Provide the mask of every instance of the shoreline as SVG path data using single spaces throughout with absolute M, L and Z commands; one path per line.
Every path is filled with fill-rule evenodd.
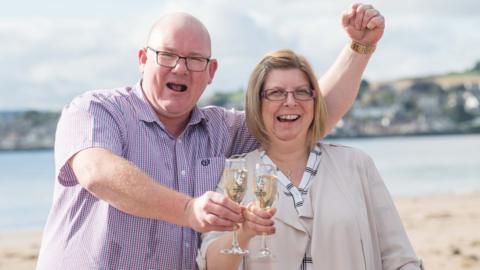
M 329 141 L 342 140 L 355 140 L 391 138 L 414 137 L 438 137 L 445 136 L 480 135 L 480 127 L 478 130 L 462 131 L 438 132 L 423 132 L 415 133 L 393 134 L 360 134 L 355 136 L 341 135 L 327 135 L 323 140 Z M 23 148 L 0 148 L 0 153 L 31 152 L 47 152 L 53 150 L 53 145 L 51 146 L 43 146 Z
M 396 196 L 394 200 L 405 228 L 416 253 L 423 261 L 426 269 L 447 269 L 451 270 L 470 269 L 480 269 L 480 229 L 480 192 L 462 194 L 434 195 Z M 41 237 L 41 229 L 26 229 L 15 231 L 0 231 L 0 270 L 26 270 L 35 268 Z

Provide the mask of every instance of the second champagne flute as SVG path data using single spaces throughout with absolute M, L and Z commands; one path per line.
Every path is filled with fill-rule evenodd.
M 227 197 L 239 204 L 241 203 L 244 197 L 247 190 L 247 175 L 246 163 L 245 159 L 237 158 L 233 159 L 226 159 L 225 164 L 223 175 L 221 181 L 221 185 Z M 248 250 L 244 250 L 238 245 L 237 234 L 236 229 L 233 233 L 232 246 L 227 249 L 222 249 L 220 252 L 224 254 L 228 254 L 239 255 L 243 256 L 248 254 Z
M 257 207 L 264 209 L 269 209 L 277 198 L 277 182 L 276 169 L 274 165 L 260 163 L 256 164 L 255 179 L 255 183 L 253 187 L 253 191 L 255 195 L 256 199 L 256 203 Z M 262 236 L 262 246 L 259 253 L 257 257 L 260 258 L 272 258 L 274 257 L 272 253 L 268 248 L 266 242 L 266 236 L 264 233 Z

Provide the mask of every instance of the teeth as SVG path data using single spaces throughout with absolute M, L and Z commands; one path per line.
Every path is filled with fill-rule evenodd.
M 299 118 L 299 115 L 282 115 L 278 117 L 280 118 L 278 119 L 285 120 L 295 120 Z
M 168 83 L 167 82 L 167 87 L 171 89 L 172 90 L 182 92 L 186 90 L 187 90 L 187 86 L 182 84 Z

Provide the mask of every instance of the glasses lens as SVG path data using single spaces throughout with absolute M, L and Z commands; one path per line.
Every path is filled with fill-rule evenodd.
M 271 89 L 265 91 L 265 96 L 267 99 L 277 101 L 285 99 L 286 95 L 286 91 L 279 89 Z
M 298 89 L 293 92 L 296 99 L 301 100 L 310 100 L 313 96 L 313 91 L 309 89 Z
M 276 101 L 282 101 L 286 99 L 288 95 L 289 92 L 282 89 L 269 89 L 264 91 L 264 97 L 269 100 Z M 308 89 L 297 89 L 297 90 L 290 92 L 292 93 L 294 98 L 298 100 L 310 100 L 313 98 L 314 94 L 312 90 Z
M 208 63 L 208 60 L 203 58 L 186 58 L 187 60 L 187 68 L 192 71 L 204 71 Z
M 177 62 L 179 57 L 176 55 L 162 52 L 157 54 L 157 60 L 158 64 L 164 66 L 169 67 L 173 67 L 175 66 Z

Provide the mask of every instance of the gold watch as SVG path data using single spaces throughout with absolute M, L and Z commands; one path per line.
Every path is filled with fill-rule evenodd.
M 370 54 L 374 52 L 376 48 L 376 46 L 374 45 L 368 45 L 362 44 L 354 40 L 352 40 L 350 47 L 352 50 L 360 54 Z

